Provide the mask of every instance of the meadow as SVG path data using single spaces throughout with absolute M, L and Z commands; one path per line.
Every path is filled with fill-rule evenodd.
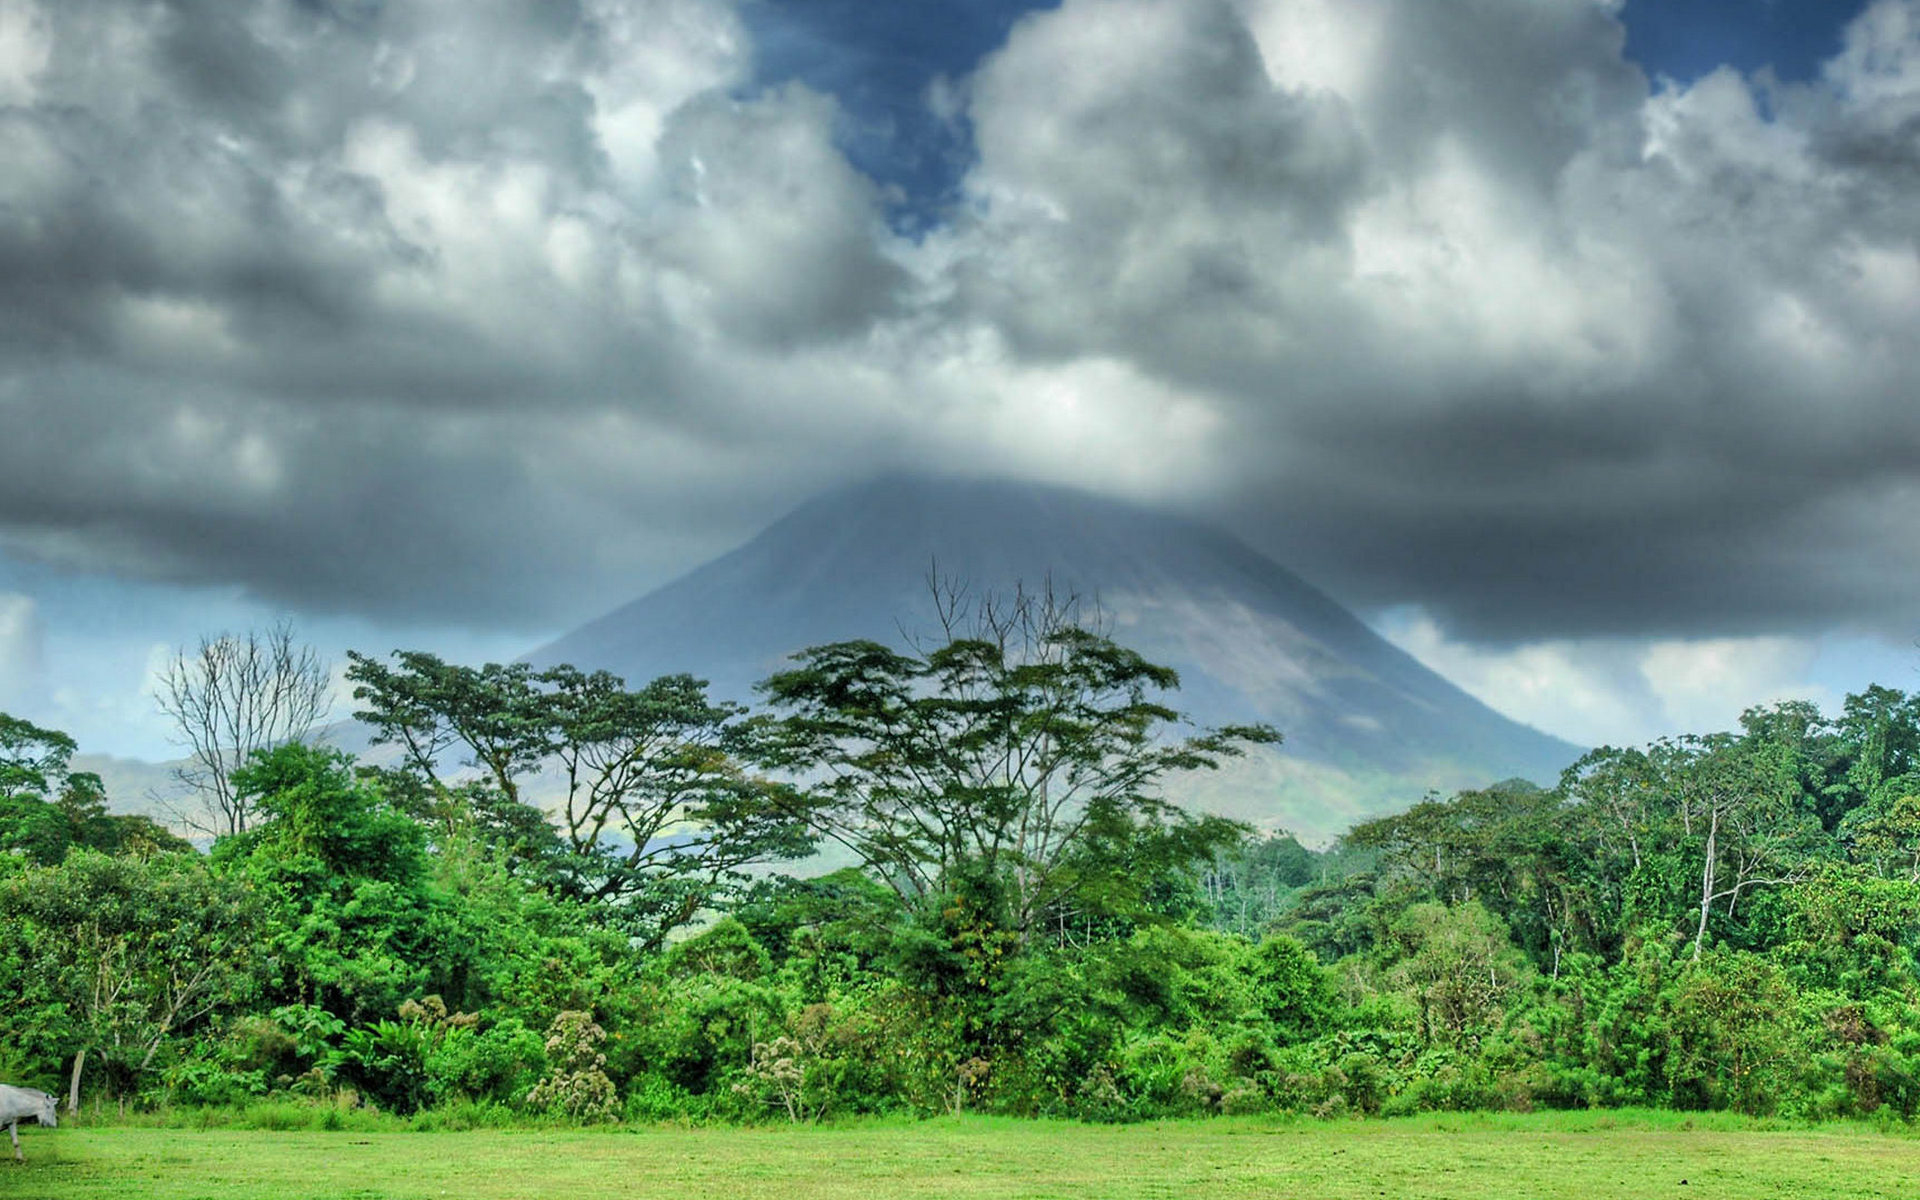
M 24 1131 L 28 1163 L 0 1168 L 0 1195 L 52 1200 L 400 1200 L 448 1196 L 487 1200 L 777 1197 L 781 1200 L 917 1197 L 1313 1197 L 1317 1200 L 1605 1198 L 1671 1195 L 1699 1200 L 1907 1197 L 1920 1193 L 1920 1139 L 1856 1124 L 1795 1128 L 1776 1123 L 1646 1113 L 1441 1116 L 1371 1121 L 1240 1118 L 1108 1126 L 984 1117 L 816 1127 L 530 1129 L 417 1132 L 392 1126 L 324 1131 L 115 1125 Z

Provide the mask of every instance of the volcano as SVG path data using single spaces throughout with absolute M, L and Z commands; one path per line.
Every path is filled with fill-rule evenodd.
M 689 672 L 711 681 L 715 695 L 751 704 L 753 684 L 786 665 L 788 655 L 808 645 L 857 638 L 899 643 L 937 628 L 930 574 L 977 595 L 1009 595 L 1016 586 L 1075 595 L 1115 640 L 1179 671 L 1183 687 L 1168 702 L 1200 724 L 1267 722 L 1282 730 L 1284 745 L 1176 782 L 1179 800 L 1316 841 L 1333 837 L 1357 820 L 1404 808 L 1431 790 L 1449 791 L 1517 777 L 1550 784 L 1581 752 L 1577 747 L 1501 716 L 1382 638 L 1331 598 L 1218 527 L 1189 518 L 1072 490 L 1021 483 L 888 478 L 827 494 L 805 504 L 735 550 L 533 652 L 531 663 L 609 670 L 636 684 L 666 673 Z

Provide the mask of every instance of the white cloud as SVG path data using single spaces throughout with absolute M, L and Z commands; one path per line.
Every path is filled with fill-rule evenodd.
M 1808 678 L 1819 651 L 1811 639 L 1779 637 L 1656 642 L 1641 652 L 1639 666 L 1670 730 L 1703 732 L 1737 727 L 1738 714 L 1747 707 L 1791 699 L 1811 699 L 1828 711 L 1837 711 L 1839 698 Z
M 37 78 L 47 65 L 51 50 L 49 30 L 37 7 L 28 0 L 0 0 L 0 104 L 27 104 L 34 100 L 37 90 Z
M 1570 641 L 1541 642 L 1508 649 L 1487 648 L 1450 640 L 1435 619 L 1414 608 L 1385 614 L 1377 624 L 1382 634 L 1414 657 L 1499 713 L 1580 745 L 1634 744 L 1666 732 L 1644 679 L 1637 673 L 1633 650 L 1608 644 L 1583 645 Z
M 1641 745 L 1661 736 L 1737 729 L 1743 710 L 1789 699 L 1812 700 L 1826 712 L 1836 713 L 1844 690 L 1856 690 L 1875 680 L 1870 671 L 1885 667 L 1885 646 L 1865 660 L 1849 663 L 1846 682 L 1837 687 L 1832 672 L 1823 669 L 1821 639 L 1777 636 L 1706 639 L 1561 639 L 1496 649 L 1451 640 L 1431 616 L 1415 608 L 1384 613 L 1378 624 L 1384 636 L 1500 713 L 1581 745 Z
M 97 644 L 60 657 L 60 674 L 38 719 L 75 737 L 82 753 L 131 754 L 158 761 L 176 758 L 175 731 L 158 710 L 155 698 L 158 681 L 176 651 L 166 643 L 123 640 L 107 649 Z
M 0 708 L 23 716 L 22 710 L 35 706 L 42 698 L 45 686 L 44 634 L 36 603 L 32 597 L 17 593 L 0 593 Z

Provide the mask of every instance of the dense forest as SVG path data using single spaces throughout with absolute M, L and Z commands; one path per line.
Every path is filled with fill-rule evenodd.
M 641 686 L 564 667 L 457 666 L 420 652 L 351 659 L 358 717 L 375 735 L 363 758 L 287 740 L 197 776 L 215 837 L 189 842 L 151 819 L 111 814 L 98 778 L 68 769 L 76 747 L 64 734 L 0 716 L 0 1077 L 124 1108 L 294 1102 L 469 1118 L 811 1120 L 863 1113 L 979 1110 L 1103 1120 L 1278 1110 L 1326 1115 L 1630 1105 L 1908 1120 L 1920 1106 L 1920 698 L 1877 687 L 1849 698 L 1836 718 L 1798 701 L 1748 711 L 1735 731 L 1590 752 L 1549 789 L 1517 781 L 1424 802 L 1354 828 L 1325 850 L 1180 808 L 1181 781 L 1280 734 L 1263 727 L 1188 729 L 1169 704 L 1178 679 L 1050 604 L 1023 599 L 949 616 L 943 639 L 907 652 L 864 641 L 814 647 L 764 683 L 752 710 L 713 700 L 698 680 L 671 676 Z

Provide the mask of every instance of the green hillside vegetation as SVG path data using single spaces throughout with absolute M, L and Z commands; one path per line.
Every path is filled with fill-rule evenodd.
M 67 771 L 71 740 L 9 717 L 0 727 L 0 992 L 0 1078 L 64 1093 L 75 1077 L 95 1111 L 215 1114 L 262 1106 L 334 1124 L 370 1111 L 475 1124 L 679 1120 L 768 1123 L 972 1113 L 1114 1122 L 1260 1113 L 1402 1116 L 1433 1111 L 1645 1108 L 1907 1123 L 1920 1108 L 1920 698 L 1873 687 L 1831 718 L 1800 702 L 1749 711 L 1736 731 L 1587 754 L 1550 790 L 1516 782 L 1440 798 L 1356 827 L 1325 851 L 1182 808 L 1171 788 L 1278 736 L 1262 726 L 1190 730 L 1175 722 L 1172 673 L 1038 605 L 984 611 L 913 654 L 862 641 L 813 648 L 764 685 L 756 712 L 710 701 L 698 681 L 674 676 L 639 687 L 566 668 L 458 667 L 418 653 L 352 662 L 363 717 L 398 753 L 379 769 L 297 742 L 259 754 L 232 779 L 252 824 L 200 853 L 148 821 L 108 815 L 96 781 Z M 522 798 L 540 770 L 567 781 L 563 807 L 546 813 Z M 858 865 L 810 878 L 794 865 L 817 847 Z

